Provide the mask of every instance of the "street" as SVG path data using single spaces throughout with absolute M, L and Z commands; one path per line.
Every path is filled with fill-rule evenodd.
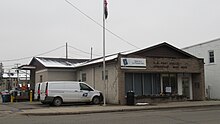
M 0 123 L 3 124 L 58 124 L 89 124 L 143 124 L 219 124 L 220 120 L 219 116 L 220 114 L 220 107 L 204 107 L 200 108 L 191 108 L 167 110 L 158 110 L 136 111 L 124 112 L 102 113 L 87 114 L 69 115 L 47 116 L 29 116 L 19 115 L 15 113 L 13 114 L 9 114 L 0 117 Z

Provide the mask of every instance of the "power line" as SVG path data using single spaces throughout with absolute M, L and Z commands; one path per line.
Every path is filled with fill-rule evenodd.
M 61 46 L 46 52 L 38 54 L 34 56 L 24 57 L 15 59 L 1 60 L 0 61 L 3 62 L 10 62 L 22 60 L 33 58 L 33 57 L 38 56 L 44 55 L 55 51 L 61 48 L 65 47 L 65 45 L 63 45 Z M 76 50 L 86 54 L 90 54 L 89 55 L 92 53 L 87 52 L 72 46 L 68 45 L 68 47 L 69 47 Z M 3 67 L 9 67 L 14 65 L 7 65 Z M 92 55 L 99 56 L 101 55 L 95 54 Z
M 34 56 L 39 56 L 50 53 L 59 49 L 63 47 L 65 47 L 65 45 L 61 45 L 63 46 L 58 47 L 47 52 L 45 52 Z
M 39 54 L 38 54 L 34 56 L 25 57 L 21 58 L 14 59 L 2 60 L 0 61 L 3 62 L 10 62 L 22 60 L 28 59 L 32 58 L 36 56 L 39 56 L 50 53 L 59 49 L 63 47 L 65 47 L 65 45 L 63 45 L 61 46 L 46 52 Z
M 89 58 L 89 56 L 87 55 L 83 55 L 75 53 L 68 53 L 71 54 L 70 58 L 76 58 L 71 55 L 75 55 L 74 56 L 76 55 L 82 57 Z
M 64 0 L 69 4 L 75 9 L 85 16 L 86 17 L 91 20 L 98 25 L 103 28 L 104 28 L 102 25 L 92 18 L 85 13 L 75 6 L 70 2 L 68 0 Z M 114 33 L 110 30 L 106 28 L 104 29 L 116 37 L 128 44 L 136 48 L 140 48 L 136 46 L 124 39 L 118 35 Z
M 70 45 L 68 45 L 69 47 L 81 52 L 86 53 L 84 54 L 89 54 L 90 56 L 91 53 L 84 51 Z M 99 56 L 101 55 L 95 54 L 92 55 Z

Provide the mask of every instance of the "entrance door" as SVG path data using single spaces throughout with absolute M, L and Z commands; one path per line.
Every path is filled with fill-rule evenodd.
M 162 84 L 163 88 L 163 93 L 165 94 L 169 94 L 172 92 L 167 90 L 169 89 L 167 88 L 171 88 L 171 85 L 169 80 L 169 76 L 167 75 L 165 76 L 164 74 L 162 77 L 162 82 L 163 86 Z
M 183 95 L 187 97 L 188 100 L 190 97 L 190 82 L 189 77 L 183 77 L 182 80 L 182 89 Z
M 163 88 L 162 86 L 163 90 L 163 93 L 166 94 L 177 94 L 177 78 L 176 74 L 162 74 L 162 84 Z

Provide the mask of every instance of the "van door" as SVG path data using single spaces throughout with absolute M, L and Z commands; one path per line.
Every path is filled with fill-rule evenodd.
M 84 83 L 80 83 L 80 91 L 79 98 L 81 102 L 90 102 L 90 100 L 94 93 L 94 90 L 90 87 Z
M 41 83 L 36 83 L 35 87 L 34 96 L 35 101 L 36 100 L 40 100 L 40 87 Z
M 47 82 L 43 82 L 41 85 L 40 92 L 40 100 L 43 100 L 41 101 L 45 100 L 46 95 L 45 91 L 46 93 L 46 86 Z
M 35 85 L 34 96 L 34 100 L 38 100 L 38 91 L 39 83 L 36 83 Z
M 78 102 L 79 100 L 80 88 L 78 83 L 65 83 L 67 84 L 63 84 L 63 90 L 64 92 L 63 97 L 63 101 L 66 102 Z
M 184 96 L 186 96 L 187 99 L 190 99 L 190 82 L 189 77 L 183 77 L 182 80 L 182 92 Z

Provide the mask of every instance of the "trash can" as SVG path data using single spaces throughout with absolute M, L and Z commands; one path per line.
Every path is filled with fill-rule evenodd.
M 127 105 L 134 105 L 135 103 L 134 92 L 132 91 L 128 91 L 127 94 Z
M 6 102 L 5 101 L 5 95 L 1 94 L 2 99 L 2 103 Z
M 10 102 L 10 94 L 8 94 L 4 93 L 3 95 L 2 93 L 2 101 L 3 103 L 8 102 Z
M 5 97 L 5 102 L 10 102 L 11 96 L 10 94 L 6 94 Z

